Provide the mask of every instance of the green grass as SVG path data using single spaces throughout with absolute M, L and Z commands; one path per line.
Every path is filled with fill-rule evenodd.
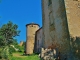
M 9 60 L 40 60 L 38 56 L 38 55 L 25 56 L 22 55 L 22 53 L 13 53 L 13 56 L 9 58 L 11 59 Z

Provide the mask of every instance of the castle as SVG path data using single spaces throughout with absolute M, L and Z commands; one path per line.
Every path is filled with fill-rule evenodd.
M 75 60 L 71 54 L 70 39 L 70 37 L 80 37 L 80 12 L 79 14 L 80 8 L 80 0 L 42 0 L 42 19 L 43 23 L 41 24 L 43 24 L 42 28 L 43 26 L 42 31 L 43 31 L 42 34 L 43 38 L 42 36 L 42 43 L 43 41 L 42 45 L 43 45 L 42 47 L 46 49 L 47 48 L 53 47 L 54 49 L 57 48 L 59 53 L 60 53 L 61 60 L 63 60 L 67 58 L 67 60 Z M 27 39 L 27 43 L 26 47 L 27 45 L 26 49 L 27 48 L 26 54 L 31 51 L 30 50 L 32 51 L 31 53 L 33 53 L 33 50 L 34 44 L 32 43 L 30 43 L 30 39 L 31 41 L 34 39 L 31 40 L 32 37 L 31 38 L 28 34 L 27 37 L 28 35 Z M 34 31 L 34 28 L 33 31 L 36 32 L 39 28 L 39 27 Z M 32 29 L 31 27 L 28 31 L 32 30 L 30 29 Z M 31 46 L 32 46 L 32 48 L 28 48 Z M 31 25 L 35 25 L 33 24 L 28 24 Z M 30 34 L 32 34 L 31 32 Z M 28 28 L 28 25 L 27 26 Z

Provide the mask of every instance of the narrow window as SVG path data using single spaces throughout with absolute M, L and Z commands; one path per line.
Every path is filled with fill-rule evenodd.
M 49 14 L 50 25 L 54 24 L 53 23 L 53 15 L 51 11 Z
M 33 25 L 30 26 L 33 27 Z
M 50 32 L 54 30 L 55 30 L 54 22 L 54 18 L 52 10 L 49 14 L 49 30 Z

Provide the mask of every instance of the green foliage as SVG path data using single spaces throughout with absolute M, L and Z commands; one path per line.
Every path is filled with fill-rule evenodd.
M 4 46 L 5 44 L 4 43 L 4 39 L 6 39 L 2 36 L 0 36 L 0 47 Z
M 2 48 L 0 48 L 0 60 L 2 58 L 1 54 Z
M 18 30 L 16 29 L 18 29 L 18 25 L 14 24 L 10 21 L 6 24 L 2 25 L 2 27 L 0 29 L 0 41 L 3 41 L 2 45 L 4 42 L 5 45 L 9 45 L 13 43 L 14 41 L 15 43 L 14 39 L 15 41 L 14 37 L 19 36 L 20 31 Z
M 12 45 L 18 45 L 17 40 L 18 39 L 14 39 Z
M 24 46 L 15 45 L 15 47 L 19 49 L 18 53 L 19 52 L 24 52 Z
M 1 53 L 1 57 L 5 59 L 8 59 L 9 55 L 9 47 L 8 46 L 4 46 L 6 47 L 2 49 Z
M 0 52 L 0 57 L 3 59 L 9 59 L 9 57 L 12 57 L 12 53 L 16 51 L 15 50 L 12 46 L 6 46 L 3 48 L 2 49 Z
M 11 56 L 13 51 L 14 53 L 15 51 L 15 49 L 9 45 L 18 45 L 17 40 L 18 39 L 14 39 L 14 37 L 19 36 L 20 31 L 18 30 L 16 29 L 18 29 L 18 25 L 14 24 L 10 21 L 8 23 L 1 26 L 0 31 L 0 46 L 2 49 L 0 52 L 0 54 L 1 58 L 8 59 L 10 54 Z
M 16 52 L 14 48 L 11 46 L 9 48 L 9 53 L 12 54 L 14 52 Z
M 14 53 L 14 56 L 10 57 L 10 60 L 40 60 L 38 56 L 38 55 L 25 56 L 23 56 L 23 53 Z

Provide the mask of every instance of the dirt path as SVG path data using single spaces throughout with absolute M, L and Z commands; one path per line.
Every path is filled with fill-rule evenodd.
M 23 57 L 23 58 L 27 56 L 24 56 L 20 53 L 13 53 L 13 56 L 16 57 Z

